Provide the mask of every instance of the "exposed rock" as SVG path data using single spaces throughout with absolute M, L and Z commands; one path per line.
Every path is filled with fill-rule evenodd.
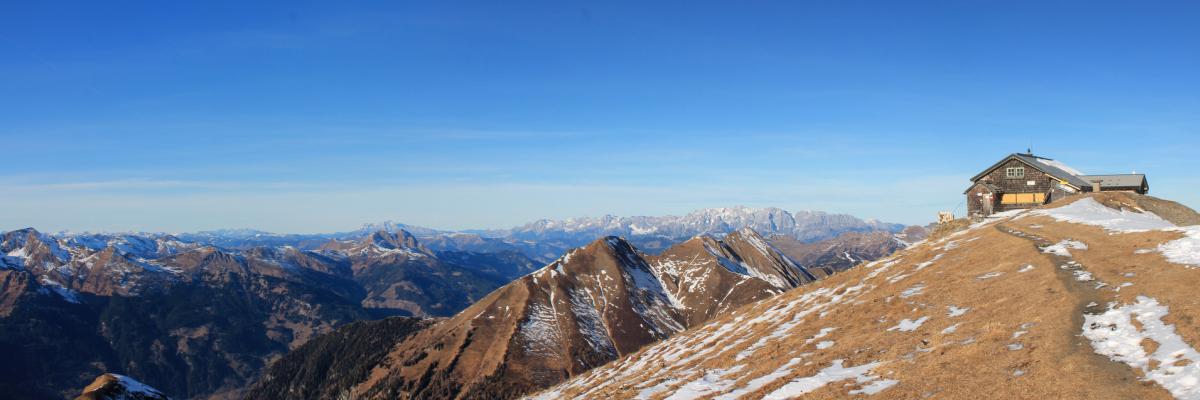
M 169 398 L 160 391 L 126 376 L 108 373 L 100 376 L 83 390 L 83 393 L 75 400 L 169 400 Z

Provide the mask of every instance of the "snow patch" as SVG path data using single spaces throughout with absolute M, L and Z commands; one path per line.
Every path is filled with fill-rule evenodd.
M 1033 211 L 1033 215 L 1046 215 L 1060 221 L 1090 225 L 1102 227 L 1111 233 L 1119 233 L 1142 232 L 1175 227 L 1175 225 L 1150 212 L 1137 212 L 1125 210 L 1118 210 L 1105 206 L 1090 197 L 1082 199 L 1061 207 Z
M 1044 164 L 1057 168 L 1061 170 L 1077 176 L 1085 174 L 1076 169 L 1072 168 L 1061 162 L 1056 160 L 1049 159 L 1043 158 L 1039 158 L 1038 161 Z
M 558 355 L 562 352 L 559 347 L 561 334 L 557 313 L 552 305 L 538 303 L 529 304 L 527 319 L 518 331 L 526 350 L 533 354 L 548 355 Z M 556 290 L 551 287 L 551 291 Z M 553 298 L 550 303 L 553 304 Z
M 978 280 L 985 280 L 997 277 L 1002 275 L 1004 273 L 1000 272 L 989 272 L 984 274 L 977 277 L 975 278 Z
M 16 270 L 23 269 L 24 265 L 24 259 L 16 257 L 8 256 L 0 256 L 0 269 L 12 269 Z
M 678 383 L 679 379 L 669 379 L 658 384 L 652 387 L 641 390 L 635 398 L 635 399 L 642 400 L 649 399 L 656 394 L 666 391 L 672 386 Z M 554 398 L 552 397 L 547 397 L 547 399 Z
M 1168 307 L 1158 303 L 1156 299 L 1139 295 L 1135 303 L 1116 307 L 1113 303 L 1105 313 L 1097 315 L 1084 315 L 1083 336 L 1089 339 L 1095 352 L 1142 371 L 1145 380 L 1152 380 L 1167 390 L 1175 397 L 1181 399 L 1200 399 L 1200 354 L 1177 334 L 1174 326 L 1164 323 L 1161 319 L 1168 314 Z M 1159 347 L 1149 355 L 1141 344 L 1146 339 L 1156 342 Z M 1140 328 L 1131 322 L 1134 318 L 1139 322 Z
M 607 332 L 607 328 L 594 299 L 589 291 L 569 290 L 569 298 L 571 310 L 576 317 L 579 332 L 589 346 L 599 353 L 609 355 L 614 358 L 619 355 Z
M 24 247 L 20 248 L 18 248 L 14 250 L 7 253 L 7 256 L 10 257 L 23 259 L 28 256 Z
M 152 387 L 134 379 L 123 375 L 109 373 L 111 374 L 108 374 L 116 378 L 120 385 L 124 387 L 127 394 L 130 395 L 137 395 L 139 394 L 146 397 L 166 397 L 163 393 Z
M 971 309 L 968 307 L 960 308 L 955 305 L 951 305 L 947 307 L 948 309 L 948 317 L 956 317 L 964 315 L 964 314 Z
M 1086 250 L 1089 248 L 1086 244 L 1079 241 L 1069 239 L 1065 239 L 1053 245 L 1042 248 L 1043 253 L 1053 254 L 1065 257 L 1072 257 L 1069 251 L 1070 249 L 1079 250 Z
M 875 394 L 895 385 L 898 381 L 879 378 L 869 374 L 870 370 L 878 366 L 879 362 L 870 363 L 848 368 L 843 366 L 844 359 L 833 360 L 832 365 L 823 369 L 813 376 L 799 378 L 770 393 L 763 397 L 764 400 L 778 400 L 787 399 L 812 392 L 834 382 L 853 379 L 858 384 L 863 386 L 859 389 L 851 390 L 849 394 Z
M 736 382 L 737 374 L 745 365 L 739 365 L 734 367 L 726 369 L 717 369 L 704 374 L 699 378 L 680 387 L 670 396 L 665 400 L 676 400 L 693 399 L 698 398 L 715 393 L 727 392 L 729 388 Z M 732 379 L 725 378 L 730 375 L 734 375 Z
M 970 225 L 966 231 L 956 232 L 959 234 L 977 229 L 1005 219 L 1016 219 L 1023 218 L 1025 215 L 1026 209 L 1018 209 L 1016 210 L 1012 210 L 995 213 L 985 217 L 984 220 Z
M 903 291 L 899 296 L 902 298 L 906 298 L 918 295 L 922 293 L 926 286 L 923 284 L 918 284 Z
M 60 283 L 43 275 L 37 280 L 44 286 L 57 294 L 66 301 L 72 303 L 77 304 L 81 303 L 76 292 L 66 287 Z
M 754 379 L 748 382 L 745 386 L 724 394 L 714 397 L 713 400 L 733 400 L 738 399 L 748 393 L 756 391 L 777 380 L 782 378 L 790 373 L 792 368 L 799 364 L 803 359 L 798 357 L 790 360 L 786 363 L 772 372 L 763 376 Z
M 912 274 L 907 274 L 899 273 L 897 274 L 892 276 L 887 279 L 888 283 L 892 283 L 893 284 L 898 282 L 906 278 Z
M 1196 267 L 1200 266 L 1200 225 L 1196 226 L 1190 226 L 1176 229 L 1184 233 L 1185 237 L 1159 245 L 1158 249 L 1169 262 Z
M 629 226 L 632 234 L 637 235 L 647 235 L 652 234 L 658 231 L 658 226 L 641 227 L 636 224 L 632 224 Z
M 891 328 L 887 329 L 887 331 L 892 331 L 907 332 L 914 331 L 917 329 L 925 322 L 930 318 L 926 316 L 915 320 L 904 319 L 897 325 Z
M 763 281 L 779 289 L 788 289 L 791 287 L 780 277 L 770 273 L 765 273 L 743 262 L 735 261 L 728 258 L 720 251 L 712 247 L 709 243 L 705 242 L 704 246 L 707 251 L 718 260 L 721 265 L 731 272 L 738 274 L 755 278 Z M 766 250 L 766 244 L 761 243 L 751 236 L 746 240 L 756 247 L 765 256 L 770 258 L 772 254 Z
M 807 339 L 806 338 L 805 344 L 808 344 L 819 339 L 826 337 L 826 336 L 837 328 L 827 327 L 821 329 L 818 333 Z

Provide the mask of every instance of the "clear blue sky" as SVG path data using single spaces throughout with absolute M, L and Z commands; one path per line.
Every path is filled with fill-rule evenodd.
M 741 205 L 824 210 L 905 223 L 929 222 L 938 210 L 959 208 L 969 177 L 1002 156 L 1028 147 L 1090 173 L 1147 172 L 1154 194 L 1200 207 L 1200 2 L 895 1 L 745 2 L 379 2 L 246 4 L 197 2 L 30 2 L 0 5 L 0 230 L 31 226 L 41 229 L 185 231 L 239 226 L 283 232 L 337 231 L 384 218 L 443 229 L 505 227 L 540 218 L 684 213 L 695 208 Z

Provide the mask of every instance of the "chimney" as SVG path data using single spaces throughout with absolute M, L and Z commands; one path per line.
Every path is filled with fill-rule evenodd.
M 1093 180 L 1092 183 L 1092 191 L 1095 192 L 1101 192 L 1101 180 Z

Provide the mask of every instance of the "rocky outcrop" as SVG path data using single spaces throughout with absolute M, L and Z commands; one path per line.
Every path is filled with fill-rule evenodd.
M 100 376 L 83 390 L 83 393 L 75 400 L 170 400 L 167 396 L 160 391 L 126 376 L 115 374 L 105 374 Z

